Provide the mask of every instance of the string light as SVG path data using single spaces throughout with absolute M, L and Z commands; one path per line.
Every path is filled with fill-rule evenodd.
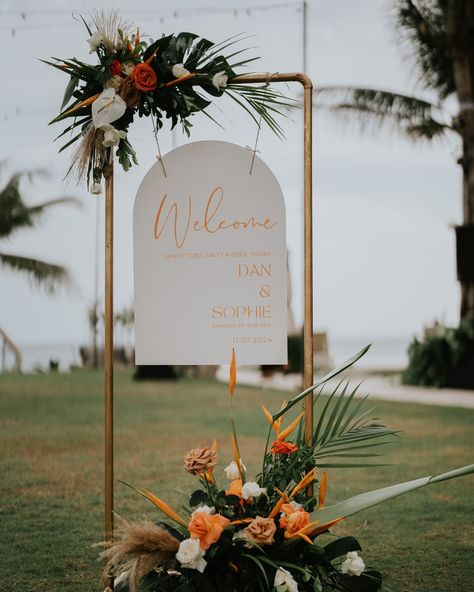
M 247 7 L 225 6 L 210 6 L 198 8 L 186 9 L 160 9 L 159 11 L 152 9 L 146 10 L 142 9 L 137 11 L 127 10 L 120 11 L 123 15 L 132 14 L 136 16 L 145 15 L 160 15 L 159 20 L 162 25 L 165 19 L 164 14 L 176 19 L 180 17 L 199 16 L 210 13 L 215 14 L 232 14 L 235 18 L 241 14 L 249 17 L 255 12 L 293 8 L 299 11 L 301 8 L 301 1 L 292 2 L 276 3 Z M 71 14 L 70 11 L 51 9 L 52 10 L 37 10 L 27 11 L 5 10 L 0 12 L 0 16 L 20 17 L 23 21 L 27 21 L 27 18 L 45 16 L 66 16 Z M 31 24 L 0 27 L 0 31 L 11 31 L 13 37 L 18 31 L 25 30 L 37 30 L 70 26 L 75 25 L 70 21 L 60 24 Z
M 177 19 L 181 17 L 197 16 L 201 16 L 205 14 L 232 14 L 236 19 L 239 15 L 250 17 L 252 13 L 271 10 L 294 9 L 298 11 L 302 11 L 302 0 L 296 1 L 265 4 L 248 7 L 224 6 L 208 6 L 199 8 L 181 9 L 162 9 L 158 10 L 152 9 L 142 9 L 137 11 L 129 10 L 119 11 L 125 15 L 130 14 L 136 16 L 155 16 L 159 21 L 162 26 L 165 22 L 166 18 L 172 18 Z M 32 18 L 44 16 L 52 17 L 57 16 L 70 16 L 72 11 L 52 9 L 46 10 L 4 10 L 0 11 L 0 17 L 18 17 L 27 24 L 0 27 L 0 31 L 10 31 L 13 38 L 17 36 L 17 32 L 22 31 L 52 29 L 67 27 L 77 25 L 72 20 L 62 23 L 40 23 L 36 24 L 29 22 Z M 19 116 L 18 111 L 13 114 L 3 114 L 4 121 L 8 121 L 12 115 Z

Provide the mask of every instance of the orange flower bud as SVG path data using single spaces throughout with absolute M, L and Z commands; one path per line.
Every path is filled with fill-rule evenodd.
M 236 350 L 232 349 L 232 353 L 230 369 L 229 380 L 229 386 L 230 394 L 233 395 L 235 389 L 236 383 L 236 362 L 235 351 Z

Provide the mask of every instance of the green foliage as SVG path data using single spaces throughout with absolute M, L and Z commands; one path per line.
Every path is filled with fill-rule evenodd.
M 382 89 L 343 87 L 321 87 L 317 89 L 317 104 L 345 117 L 353 117 L 364 129 L 372 122 L 372 131 L 377 131 L 381 123 L 387 123 L 393 131 L 398 131 L 413 141 L 442 139 L 451 132 L 460 133 L 458 118 L 452 115 L 450 107 L 445 101 L 456 92 L 453 61 L 447 31 L 447 7 L 446 0 L 393 0 L 393 17 L 407 56 L 414 63 L 418 86 L 430 96 L 436 95 L 437 100 L 429 100 L 420 96 L 410 96 Z
M 446 25 L 447 19 L 447 0 L 395 0 L 395 6 L 394 10 L 396 23 L 402 39 L 406 41 L 410 50 L 410 55 L 416 66 L 420 83 L 427 89 L 436 90 L 442 100 L 453 94 L 456 90 L 452 57 L 449 45 Z
M 43 214 L 53 206 L 69 204 L 78 205 L 77 199 L 63 197 L 50 200 L 31 206 L 27 205 L 22 196 L 20 189 L 20 182 L 22 177 L 27 176 L 30 180 L 36 175 L 45 173 L 41 171 L 32 171 L 24 173 L 15 173 L 0 192 L 0 239 L 8 239 L 21 229 L 34 227 L 41 218 Z M 69 277 L 68 272 L 64 267 L 52 264 L 33 258 L 15 255 L 10 253 L 0 252 L 0 266 L 26 275 L 35 283 L 45 288 L 47 292 L 52 293 L 61 285 L 68 283 Z
M 422 340 L 414 339 L 408 350 L 409 360 L 408 366 L 402 376 L 403 383 L 408 384 L 425 386 L 461 388 L 474 388 L 474 322 L 464 318 L 458 328 L 448 328 L 440 326 Z
M 69 277 L 67 270 L 63 267 L 28 257 L 17 256 L 5 253 L 0 253 L 0 265 L 6 268 L 14 271 L 21 272 L 29 277 L 35 283 L 43 287 L 49 293 L 54 293 L 58 286 L 68 283 Z
M 337 114 L 347 118 L 354 117 L 363 130 L 372 125 L 373 129 L 377 129 L 381 124 L 386 124 L 393 130 L 402 134 L 414 141 L 440 139 L 445 137 L 449 132 L 456 132 L 455 125 L 446 114 L 440 106 L 419 98 L 377 89 L 357 88 L 338 86 L 317 89 L 317 105 L 323 108 L 327 108 Z
M 174 575 L 175 586 L 186 592 L 217 590 L 221 592 L 240 590 L 268 592 L 274 588 L 275 575 L 279 568 L 289 569 L 302 592 L 311 592 L 316 589 L 370 592 L 381 588 L 381 576 L 368 573 L 355 579 L 341 572 L 337 564 L 342 562 L 348 548 L 361 547 L 351 539 L 346 539 L 345 543 L 328 545 L 328 550 L 319 545 L 319 536 L 328 530 L 332 523 L 320 519 L 317 531 L 309 515 L 323 502 L 318 501 L 318 480 L 312 472 L 308 481 L 308 472 L 311 467 L 344 466 L 349 467 L 366 466 L 365 458 L 375 456 L 371 448 L 384 443 L 395 432 L 367 419 L 369 411 L 359 412 L 364 401 L 353 404 L 354 390 L 346 397 L 347 385 L 341 390 L 336 387 L 315 415 L 320 416 L 312 445 L 306 444 L 300 434 L 296 439 L 296 446 L 286 440 L 302 421 L 301 417 L 293 420 L 285 419 L 289 424 L 286 428 L 279 425 L 277 431 L 278 442 L 293 445 L 289 452 L 281 452 L 272 448 L 270 452 L 265 451 L 263 470 L 256 478 L 263 489 L 253 495 L 246 495 L 242 483 L 252 481 L 251 477 L 245 476 L 239 481 L 234 480 L 230 489 L 221 488 L 213 467 L 194 474 L 201 486 L 190 495 L 188 504 L 181 508 L 181 516 L 171 513 L 164 502 L 145 490 L 135 490 L 148 499 L 168 517 L 164 520 L 175 520 L 178 526 L 174 525 L 177 541 L 183 541 L 191 535 L 186 525 L 193 511 L 199 512 L 201 504 L 214 508 L 215 516 L 228 521 L 221 534 L 205 552 L 206 567 L 202 573 L 178 563 Z M 274 528 L 272 544 L 253 540 L 247 530 L 248 523 L 266 516 Z M 161 592 L 169 584 L 169 573 L 164 569 L 157 569 L 148 575 L 143 586 L 156 592 Z M 288 528 L 286 520 L 295 519 L 300 507 L 308 528 L 301 538 Z M 354 364 L 369 348 L 365 349 L 327 375 L 317 383 L 321 386 Z M 317 387 L 316 385 L 283 406 L 283 413 L 289 410 Z M 121 561 L 114 565 L 114 575 L 119 575 L 126 566 Z M 306 487 L 310 482 L 317 488 L 310 496 Z M 237 442 L 232 411 L 231 413 L 233 440 Z M 342 465 L 337 461 L 342 457 L 349 457 L 350 462 Z M 315 403 L 319 401 L 322 392 L 318 392 Z M 279 510 L 282 499 L 287 504 Z M 235 454 L 241 454 L 235 444 Z M 356 457 L 362 457 L 364 462 L 358 462 Z
M 58 138 L 80 126 L 81 130 L 62 146 L 60 152 L 82 138 L 90 127 L 92 110 L 91 106 L 95 96 L 101 93 L 112 76 L 111 65 L 118 61 L 122 64 L 143 65 L 148 63 L 156 76 L 156 87 L 148 90 L 134 86 L 139 96 L 138 104 L 128 105 L 123 117 L 112 123 L 117 130 L 127 132 L 136 114 L 140 117 L 153 117 L 157 130 L 162 128 L 165 120 L 170 120 L 171 130 L 180 122 L 184 133 L 189 136 L 192 128 L 191 118 L 197 113 L 202 113 L 214 121 L 207 109 L 215 98 L 227 95 L 250 115 L 259 126 L 263 120 L 278 137 L 283 137 L 283 131 L 276 117 L 297 104 L 266 85 L 262 86 L 231 84 L 239 69 L 246 67 L 258 58 L 241 56 L 245 51 L 234 47 L 245 38 L 236 36 L 216 44 L 193 33 L 185 32 L 161 37 L 147 45 L 146 41 L 135 42 L 135 37 L 128 38 L 124 32 L 119 29 L 120 44 L 116 47 L 108 43 L 101 43 L 95 51 L 100 63 L 91 65 L 76 59 L 52 58 L 43 62 L 67 74 L 69 78 L 64 94 L 60 113 L 50 123 L 73 119 L 72 123 L 60 134 Z M 116 152 L 119 162 L 125 171 L 129 170 L 133 163 L 137 164 L 135 152 L 127 140 L 123 138 Z M 189 76 L 177 78 L 172 73 L 174 66 L 180 64 L 189 72 Z M 90 161 L 94 163 L 96 147 L 91 146 Z M 88 180 L 93 167 L 89 167 L 87 174 Z M 226 78 L 219 82 L 215 76 Z M 98 176 L 94 170 L 94 179 L 98 181 Z
M 303 335 L 288 335 L 288 371 L 291 373 L 301 373 L 303 370 L 303 355 L 304 351 L 303 340 Z

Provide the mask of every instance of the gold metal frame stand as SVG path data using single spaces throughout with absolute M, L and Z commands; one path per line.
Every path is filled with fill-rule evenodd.
M 114 221 L 114 201 L 113 158 L 112 156 L 110 175 L 106 178 L 105 189 L 105 324 L 104 347 L 104 392 L 105 414 L 105 536 L 107 541 L 113 540 L 114 520 L 113 508 L 114 456 L 113 413 L 113 366 L 114 344 L 113 333 L 114 329 L 113 292 L 113 267 L 114 259 L 113 255 Z
M 303 384 L 305 389 L 313 385 L 313 248 L 312 215 L 312 93 L 313 87 L 311 79 L 305 73 L 259 73 L 235 77 L 230 81 L 234 84 L 241 84 L 298 82 L 303 86 L 304 108 L 304 361 Z M 106 181 L 105 194 L 105 328 L 104 361 L 105 427 L 105 534 L 107 542 L 112 540 L 114 528 L 113 499 L 113 482 L 114 478 L 113 463 L 113 295 L 113 220 L 114 200 L 113 169 Z M 313 398 L 309 395 L 305 401 L 305 439 L 308 444 L 312 443 L 313 425 Z

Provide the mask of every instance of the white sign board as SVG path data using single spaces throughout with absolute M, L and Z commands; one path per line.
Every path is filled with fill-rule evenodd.
M 136 364 L 203 365 L 229 363 L 233 347 L 239 364 L 278 364 L 287 362 L 287 302 L 285 213 L 284 200 L 278 181 L 264 162 L 257 157 L 250 175 L 251 152 L 240 146 L 225 142 L 205 141 L 183 145 L 163 157 L 166 176 L 159 161 L 152 167 L 140 185 L 134 205 L 134 252 Z

